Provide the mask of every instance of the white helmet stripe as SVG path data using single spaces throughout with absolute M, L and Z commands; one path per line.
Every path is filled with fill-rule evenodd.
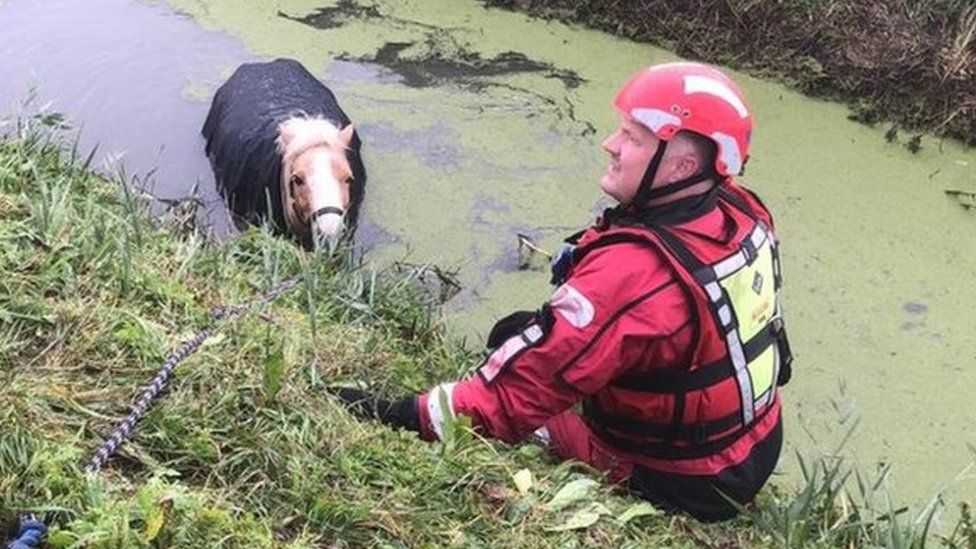
M 749 114 L 747 108 L 743 102 L 731 88 L 719 80 L 709 77 L 698 75 L 688 75 L 684 77 L 684 94 L 703 93 L 715 96 L 723 100 L 732 106 L 742 118 L 746 118 Z
M 668 125 L 681 126 L 681 119 L 670 113 L 658 109 L 644 108 L 634 108 L 630 114 L 653 132 L 657 133 L 664 127 Z
M 716 132 L 711 135 L 712 139 L 719 144 L 719 159 L 724 163 L 729 174 L 736 175 L 740 173 L 743 167 L 743 159 L 737 143 L 734 138 L 724 133 Z

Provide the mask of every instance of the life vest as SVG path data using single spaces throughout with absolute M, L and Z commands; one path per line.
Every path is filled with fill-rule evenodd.
M 671 268 L 693 306 L 696 339 L 685 367 L 665 369 L 653 364 L 640 366 L 615 379 L 607 388 L 583 401 L 583 417 L 591 428 L 605 441 L 623 451 L 658 459 L 675 460 L 702 458 L 719 452 L 736 442 L 775 407 L 778 387 L 790 380 L 792 359 L 780 307 L 781 274 L 776 240 L 770 226 L 756 211 L 766 212 L 756 197 L 740 187 L 727 185 L 718 189 L 717 204 L 728 214 L 730 239 L 718 244 L 703 238 L 681 237 L 670 226 L 633 220 L 576 249 L 574 263 L 596 248 L 620 242 L 635 242 L 652 248 L 670 259 Z

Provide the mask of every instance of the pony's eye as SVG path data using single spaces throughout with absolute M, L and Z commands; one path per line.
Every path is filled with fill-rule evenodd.
M 290 180 L 290 185 L 294 187 L 296 186 L 300 186 L 304 184 L 304 180 L 299 176 L 297 175 L 293 175 Z

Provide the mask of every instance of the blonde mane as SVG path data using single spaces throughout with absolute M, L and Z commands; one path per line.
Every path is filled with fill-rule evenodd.
M 309 116 L 303 113 L 297 113 L 278 125 L 279 134 L 276 140 L 276 145 L 284 163 L 289 164 L 300 154 L 310 148 L 321 145 L 325 145 L 334 150 L 345 150 L 345 146 L 339 140 L 339 130 L 333 122 L 320 116 Z

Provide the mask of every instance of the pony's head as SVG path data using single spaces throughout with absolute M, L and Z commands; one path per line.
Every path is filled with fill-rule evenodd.
M 345 215 L 350 206 L 350 187 L 353 182 L 353 173 L 345 154 L 354 134 L 352 123 L 340 130 L 331 121 L 317 117 L 294 116 L 279 124 L 277 146 L 282 158 L 281 186 L 283 213 L 289 229 L 297 236 L 306 241 L 313 241 L 313 226 L 320 236 L 328 239 L 337 238 L 343 229 Z

